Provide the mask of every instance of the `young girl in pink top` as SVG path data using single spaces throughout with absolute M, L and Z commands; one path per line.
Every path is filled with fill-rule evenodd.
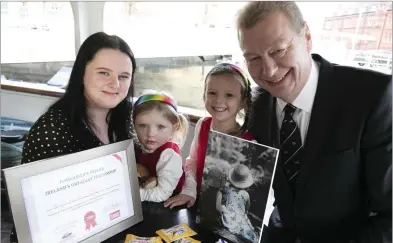
M 200 191 L 207 147 L 209 131 L 212 130 L 239 137 L 248 140 L 255 140 L 247 130 L 248 115 L 248 108 L 251 102 L 251 89 L 249 80 L 243 72 L 238 66 L 228 63 L 221 63 L 214 66 L 207 75 L 205 80 L 204 95 L 205 108 L 211 117 L 202 118 L 196 123 L 194 138 L 190 150 L 190 154 L 186 161 L 185 174 L 185 183 L 180 194 L 169 199 L 165 202 L 164 206 L 172 208 L 176 206 L 187 204 L 187 207 L 191 207 L 195 202 L 197 195 Z M 244 125 L 240 125 L 235 119 L 241 110 L 245 111 Z

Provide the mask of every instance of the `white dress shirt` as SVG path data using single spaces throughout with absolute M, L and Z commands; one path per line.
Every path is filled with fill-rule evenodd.
M 300 129 L 301 139 L 303 144 L 304 144 L 308 129 L 313 104 L 318 82 L 319 72 L 318 64 L 313 60 L 312 61 L 311 71 L 309 78 L 307 82 L 299 94 L 296 98 L 291 104 L 298 108 L 293 115 L 293 118 L 297 125 Z M 285 113 L 283 108 L 288 104 L 280 98 L 277 98 L 276 112 L 278 125 L 279 129 L 281 129 L 282 122 L 284 118 Z

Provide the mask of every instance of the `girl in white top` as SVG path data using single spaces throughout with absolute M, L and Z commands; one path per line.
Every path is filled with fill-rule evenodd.
M 240 68 L 230 63 L 220 63 L 215 66 L 207 75 L 205 80 L 204 95 L 205 108 L 212 117 L 202 118 L 196 123 L 194 138 L 190 150 L 190 154 L 186 161 L 185 174 L 185 184 L 180 194 L 170 198 L 164 204 L 164 206 L 172 208 L 176 206 L 187 204 L 187 207 L 191 207 L 194 203 L 199 193 L 201 184 L 206 151 L 208 140 L 208 134 L 211 129 L 217 131 L 249 140 L 254 140 L 246 128 L 249 115 L 247 112 L 251 102 L 251 90 L 249 80 Z M 242 109 L 246 112 L 243 126 L 236 121 L 236 117 Z
M 141 201 L 163 202 L 172 195 L 180 192 L 184 182 L 183 163 L 179 145 L 181 146 L 187 134 L 188 122 L 184 115 L 178 113 L 175 101 L 168 95 L 162 92 L 151 92 L 141 96 L 135 103 L 133 115 L 133 122 L 141 150 L 137 155 L 137 162 L 146 167 L 150 175 L 157 178 L 157 185 L 151 189 L 140 188 Z

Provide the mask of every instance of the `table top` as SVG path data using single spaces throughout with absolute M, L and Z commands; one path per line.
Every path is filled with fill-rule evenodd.
M 182 207 L 178 207 L 171 209 L 163 207 L 163 203 L 142 202 L 143 217 L 143 221 L 112 237 L 105 241 L 105 243 L 124 243 L 127 234 L 133 234 L 137 236 L 146 237 L 152 237 L 157 236 L 156 231 L 162 229 L 166 229 L 181 223 L 185 223 L 198 234 L 191 237 L 197 240 L 204 242 L 215 243 L 219 238 L 215 234 L 209 231 L 204 229 L 196 223 L 196 214 L 197 208 L 194 206 L 190 208 Z
M 174 209 L 165 208 L 162 203 L 142 202 L 143 217 L 143 221 L 110 238 L 103 242 L 106 243 L 124 243 L 127 234 L 132 234 L 143 237 L 152 237 L 157 236 L 156 231 L 162 229 L 166 229 L 181 223 L 185 223 L 198 234 L 191 237 L 202 242 L 214 243 L 221 238 L 209 231 L 204 229 L 196 223 L 196 213 L 197 209 L 195 205 L 191 208 L 181 207 L 172 208 Z M 12 228 L 12 217 L 7 206 L 2 204 L 2 213 L 1 217 L 2 229 L 2 238 L 1 242 L 9 242 L 9 234 Z

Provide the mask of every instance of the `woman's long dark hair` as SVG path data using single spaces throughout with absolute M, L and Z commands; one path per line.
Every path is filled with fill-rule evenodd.
M 94 125 L 87 115 L 87 109 L 86 100 L 84 94 L 84 77 L 87 64 L 95 57 L 96 53 L 102 49 L 112 49 L 117 50 L 129 56 L 132 63 L 131 83 L 126 98 L 122 101 L 114 108 L 110 109 L 107 116 L 109 138 L 110 142 L 120 141 L 131 138 L 131 119 L 133 90 L 133 80 L 136 67 L 136 63 L 134 55 L 130 47 L 124 40 L 117 36 L 113 35 L 109 35 L 103 32 L 97 32 L 86 39 L 81 46 L 76 57 L 65 94 L 49 108 L 60 108 L 69 120 L 72 130 L 76 132 L 85 124 L 89 127 L 90 131 L 93 131 Z

